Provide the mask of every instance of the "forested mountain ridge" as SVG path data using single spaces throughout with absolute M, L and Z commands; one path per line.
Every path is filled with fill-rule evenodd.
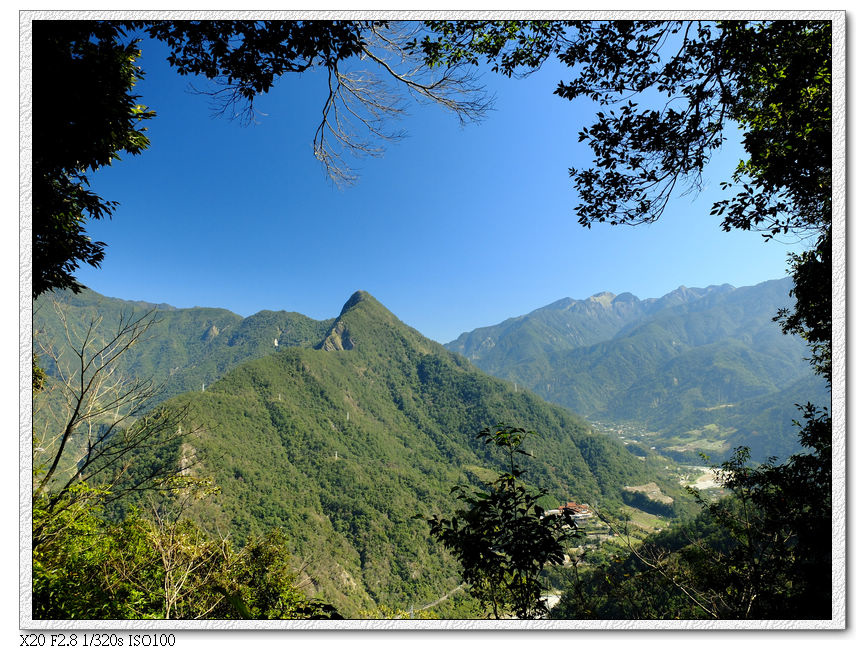
M 785 336 L 772 320 L 778 309 L 791 304 L 789 278 L 736 289 L 727 284 L 699 289 L 680 288 L 659 299 L 640 301 L 631 294 L 599 294 L 583 301 L 562 300 L 518 318 L 465 334 L 445 346 L 466 356 L 481 369 L 524 386 L 551 401 L 595 420 L 636 423 L 671 437 L 712 425 L 725 434 L 705 446 L 671 443 L 666 446 L 667 453 L 678 453 L 683 460 L 697 451 L 708 451 L 719 462 L 736 443 L 748 439 L 758 460 L 770 455 L 785 457 L 799 448 L 791 422 L 796 413 L 793 402 L 818 401 L 826 392 L 812 379 L 805 344 L 797 337 Z M 789 396 L 793 385 L 803 389 L 777 419 L 760 418 L 769 404 L 763 398 Z M 751 427 L 748 421 L 759 419 L 766 428 Z
M 92 322 L 96 323 L 93 334 L 103 338 L 116 330 L 121 317 L 138 318 L 151 312 L 155 322 L 144 337 L 118 361 L 118 371 L 150 379 L 162 387 L 162 397 L 166 398 L 210 384 L 231 368 L 248 360 L 269 354 L 279 347 L 311 347 L 319 343 L 333 320 L 317 321 L 297 312 L 263 310 L 246 318 L 224 309 L 199 307 L 177 308 L 164 303 L 157 304 L 106 297 L 84 288 L 78 295 L 70 291 L 58 291 L 46 294 L 35 301 L 33 318 L 35 353 L 39 353 L 40 346 L 64 347 L 64 318 L 74 340 L 80 338 Z M 50 373 L 50 359 L 42 359 Z
M 479 429 L 509 421 L 539 432 L 526 445 L 534 457 L 526 460 L 524 478 L 533 487 L 550 491 L 544 503 L 551 507 L 570 499 L 613 507 L 629 497 L 623 487 L 655 481 L 686 510 L 690 502 L 656 457 L 638 458 L 617 441 L 593 432 L 584 420 L 526 391 L 480 372 L 467 361 L 405 325 L 369 294 L 357 291 L 347 302 L 339 316 L 304 347 L 267 347 L 264 355 L 236 366 L 218 380 L 167 400 L 162 406 L 187 409 L 185 427 L 196 432 L 159 450 L 143 450 L 129 468 L 130 478 L 164 460 L 187 468 L 187 475 L 212 479 L 220 492 L 189 511 L 204 529 L 236 539 L 277 527 L 287 531 L 294 555 L 304 560 L 314 595 L 336 605 L 340 612 L 352 616 L 380 605 L 405 608 L 425 606 L 458 585 L 457 564 L 430 536 L 426 523 L 413 517 L 451 513 L 455 505 L 450 490 L 456 484 L 478 484 L 504 467 L 502 458 L 475 438 Z M 145 497 L 128 501 L 114 513 L 121 516 L 131 505 L 147 506 Z M 189 328 L 193 332 L 209 326 L 200 316 Z M 239 331 L 239 322 L 224 324 L 226 331 Z M 162 349 L 155 338 L 151 349 Z

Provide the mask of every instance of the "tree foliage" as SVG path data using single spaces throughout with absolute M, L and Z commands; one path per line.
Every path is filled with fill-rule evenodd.
M 417 29 L 412 23 L 380 21 L 166 21 L 134 23 L 151 37 L 167 44 L 170 48 L 169 63 L 181 75 L 200 75 L 213 82 L 217 89 L 208 93 L 215 99 L 217 111 L 248 123 L 255 120 L 254 102 L 257 96 L 270 90 L 279 78 L 289 73 L 302 73 L 314 68 L 327 71 L 327 92 L 320 121 L 313 138 L 314 154 L 336 183 L 353 183 L 357 178 L 345 156 L 379 155 L 385 142 L 400 138 L 399 132 L 391 130 L 390 123 L 404 115 L 406 97 L 430 102 L 450 110 L 462 123 L 479 120 L 489 106 L 489 102 L 474 81 L 472 73 L 457 66 L 448 66 L 435 71 L 407 54 L 405 45 Z M 354 60 L 365 61 L 373 70 L 358 70 Z
M 803 411 L 803 439 L 813 447 L 813 453 L 800 453 L 780 464 L 771 461 L 752 468 L 747 449 L 739 447 L 731 458 L 715 470 L 727 493 L 721 500 L 710 500 L 693 490 L 703 509 L 698 517 L 646 538 L 641 544 L 633 544 L 621 526 L 611 522 L 620 538 L 627 542 L 627 553 L 608 549 L 606 553 L 588 555 L 573 573 L 571 583 L 553 617 L 563 618 L 704 619 L 828 619 L 832 616 L 831 551 L 827 533 L 831 524 L 831 477 L 827 460 L 830 427 L 825 411 L 805 404 Z
M 537 503 L 547 492 L 533 492 L 519 481 L 522 471 L 516 463 L 516 454 L 529 455 L 522 447 L 525 437 L 534 432 L 501 424 L 491 429 L 487 428 L 478 433 L 478 439 L 505 450 L 508 469 L 480 490 L 457 486 L 452 491 L 463 504 L 452 518 L 433 517 L 428 520 L 433 535 L 458 558 L 462 566 L 462 578 L 469 586 L 470 593 L 488 607 L 496 619 L 512 614 L 522 619 L 540 617 L 548 612 L 542 599 L 543 585 L 539 578 L 540 571 L 548 564 L 561 566 L 565 559 L 564 541 L 577 533 L 566 516 L 544 517 L 544 509 Z
M 467 120 L 479 116 L 485 103 L 452 97 L 468 83 L 459 69 L 485 61 L 504 75 L 528 73 L 553 55 L 579 74 L 554 89 L 563 99 L 587 98 L 601 105 L 595 122 L 579 131 L 595 157 L 591 169 L 570 170 L 580 202 L 575 210 L 580 223 L 642 224 L 658 219 L 675 193 L 699 190 L 706 163 L 727 138 L 731 124 L 742 128 L 746 156 L 725 186 L 736 193 L 713 206 L 723 229 L 759 230 L 767 238 L 791 233 L 813 239 L 813 248 L 791 258 L 796 306 L 777 315 L 785 331 L 803 335 L 811 347 L 815 370 L 831 379 L 831 23 L 812 21 L 431 22 L 428 37 L 396 36 L 381 23 L 192 23 L 135 24 L 171 47 L 170 63 L 182 74 L 199 74 L 218 83 L 223 108 L 251 115 L 254 96 L 270 89 L 280 75 L 322 65 L 328 74 L 328 96 L 314 141 L 317 155 L 336 179 L 352 180 L 341 161 L 341 153 L 370 154 L 381 150 L 356 132 L 387 140 L 386 120 L 401 113 L 400 100 L 376 82 L 345 69 L 344 62 L 363 56 L 374 62 L 386 78 L 416 96 L 439 102 Z M 119 524 L 105 524 L 92 505 L 108 498 L 111 482 L 103 484 L 99 459 L 120 459 L 141 444 L 134 438 L 146 415 L 122 430 L 133 435 L 131 448 L 102 398 L 87 406 L 95 377 L 110 378 L 111 346 L 106 363 L 80 349 L 79 388 L 70 385 L 71 409 L 34 495 L 34 605 L 43 616 L 74 617 L 88 611 L 111 616 L 281 616 L 309 609 L 289 587 L 291 573 L 281 561 L 280 540 L 261 542 L 260 552 L 241 556 L 182 521 L 146 520 L 131 514 Z M 802 444 L 814 451 L 750 470 L 742 453 L 724 467 L 734 499 L 704 506 L 702 536 L 621 562 L 639 571 L 615 574 L 626 581 L 665 566 L 667 593 L 682 593 L 683 576 L 692 597 L 703 596 L 698 615 L 749 617 L 828 615 L 831 584 L 830 528 L 831 422 L 827 412 L 803 406 Z M 138 154 L 149 145 L 142 123 L 154 115 L 131 92 L 140 76 L 135 42 L 127 42 L 128 24 L 84 21 L 44 21 L 33 27 L 33 297 L 51 288 L 81 289 L 73 274 L 80 263 L 100 265 L 105 244 L 91 241 L 83 228 L 87 218 L 109 218 L 117 205 L 88 190 L 88 175 L 124 154 Z M 563 561 L 561 522 L 541 517 L 540 494 L 523 486 L 515 459 L 528 432 L 509 426 L 479 433 L 482 442 L 506 449 L 510 468 L 480 490 L 454 489 L 464 506 L 452 519 L 429 519 L 434 534 L 459 557 L 472 592 L 499 615 L 535 616 L 543 612 L 539 569 Z M 387 353 L 413 367 L 420 388 L 437 364 L 421 364 L 403 338 L 386 340 Z M 409 380 L 390 369 L 385 372 L 397 408 L 410 419 L 417 409 L 399 388 Z M 59 464 L 74 437 L 80 438 L 79 459 L 64 471 Z M 370 548 L 385 544 L 372 527 L 362 528 Z M 354 128 L 339 119 L 339 109 L 357 118 Z M 629 603 L 643 604 L 639 590 L 625 593 Z M 175 421 L 151 431 L 172 435 Z M 473 386 L 455 387 L 471 403 Z M 354 513 L 345 522 L 370 520 L 365 512 Z M 288 436 L 277 408 L 272 421 Z M 436 415 L 443 422 L 453 416 L 445 408 Z M 333 508 L 357 508 L 348 498 Z M 34 391 L 45 382 L 34 371 Z M 419 51 L 428 69 L 414 65 Z M 419 82 L 416 73 L 439 72 Z M 653 606 L 650 616 L 670 615 Z
M 534 70 L 552 56 L 580 72 L 572 81 L 561 81 L 554 93 L 568 100 L 585 97 L 604 107 L 617 107 L 597 114 L 595 123 L 580 129 L 580 140 L 587 142 L 595 157 L 593 168 L 571 171 L 581 201 L 576 211 L 582 225 L 603 222 L 632 225 L 657 220 L 677 188 L 684 191 L 700 185 L 701 175 L 712 154 L 728 138 L 727 122 L 736 121 L 744 130 L 744 147 L 750 159 L 739 164 L 732 181 L 745 184 L 735 199 L 718 202 L 716 209 L 725 216 L 723 228 L 762 229 L 772 234 L 826 224 L 830 206 L 831 134 L 830 57 L 831 23 L 816 21 L 648 21 L 500 22 L 427 22 L 432 34 L 413 44 L 432 66 L 462 62 L 478 64 L 482 55 L 495 71 L 509 76 L 521 69 Z
M 831 546 L 828 534 L 831 529 L 831 465 L 829 457 L 831 429 L 826 411 L 809 404 L 803 407 L 802 441 L 813 449 L 813 453 L 799 453 L 781 465 L 771 462 L 752 468 L 747 467 L 748 451 L 741 448 L 719 468 L 724 487 L 731 493 L 731 497 L 715 502 L 700 500 L 707 514 L 730 539 L 729 547 L 718 549 L 695 548 L 690 562 L 712 563 L 723 579 L 711 581 L 712 573 L 695 572 L 696 582 L 715 597 L 719 618 L 803 619 L 831 617 Z
M 68 321 L 64 309 L 55 302 L 54 307 L 62 327 L 56 339 L 44 333 L 36 338 L 36 345 L 49 369 L 43 376 L 41 392 L 34 397 L 33 466 L 33 496 L 45 513 L 44 522 L 33 528 L 33 548 L 43 544 L 47 520 L 75 507 L 78 497 L 90 493 L 78 489 L 78 485 L 89 485 L 103 493 L 103 501 L 121 498 L 125 492 L 135 492 L 159 487 L 193 463 L 189 458 L 185 468 L 171 462 L 153 462 L 146 468 L 138 468 L 136 480 L 128 481 L 130 465 L 136 455 L 147 449 L 159 449 L 172 444 L 191 432 L 183 430 L 184 410 L 161 407 L 155 402 L 160 390 L 151 381 L 138 379 L 122 371 L 123 359 L 147 334 L 155 319 L 152 313 L 122 315 L 116 324 L 103 329 L 101 316 L 85 323 Z
M 604 422 L 634 422 L 656 434 L 653 444 L 663 455 L 687 464 L 700 463 L 697 451 L 703 451 L 719 462 L 736 446 L 750 445 L 753 460 L 761 462 L 771 455 L 785 458 L 802 449 L 791 420 L 798 414 L 793 402 L 819 401 L 827 392 L 804 359 L 809 349 L 799 337 L 785 335 L 772 319 L 779 306 L 794 304 L 787 296 L 794 282 L 782 278 L 751 287 L 681 288 L 661 298 L 642 301 L 626 294 L 605 305 L 595 299 L 580 301 L 563 300 L 523 316 L 461 336 L 447 347 L 466 356 L 481 370 L 529 388 L 538 395 L 593 420 Z
M 153 372 L 162 382 L 175 367 L 212 367 L 204 391 L 200 379 L 185 393 L 160 404 L 185 413 L 181 438 L 170 428 L 171 442 L 132 453 L 121 481 L 113 485 L 111 499 L 161 466 L 177 469 L 193 458 L 199 461 L 188 467 L 188 476 L 212 479 L 220 495 L 191 507 L 189 517 L 209 530 L 219 529 L 238 541 L 279 526 L 289 535 L 293 554 L 307 561 L 317 594 L 347 616 L 355 617 L 378 606 L 417 611 L 459 585 L 459 564 L 428 533 L 426 523 L 411 519 L 419 510 L 449 516 L 456 505 L 448 490 L 455 484 L 481 485 L 506 469 L 501 449 L 475 438 L 478 431 L 499 419 L 521 418 L 525 425 L 546 435 L 529 437 L 522 447 L 537 457 L 518 456 L 525 485 L 550 490 L 539 504 L 548 507 L 568 499 L 602 503 L 619 499 L 621 485 L 639 485 L 656 479 L 661 470 L 652 460 L 642 461 L 605 436 L 593 433 L 586 422 L 522 390 L 488 376 L 405 325 L 367 293 L 351 297 L 339 317 L 318 323 L 266 313 L 246 319 L 229 319 L 215 310 L 158 309 L 159 321 L 117 360 L 115 375 Z M 139 313 L 153 308 L 82 292 L 67 296 L 66 320 L 72 331 L 87 331 L 94 308 L 106 316 L 95 326 L 93 338 L 111 337 L 114 318 L 136 307 Z M 138 490 L 105 505 L 104 516 L 118 522 L 134 505 L 149 514 L 149 492 Z M 461 591 L 428 611 L 438 616 L 477 616 L 477 602 Z M 36 318 L 40 339 L 65 341 L 63 323 L 48 301 Z M 354 340 L 352 350 L 327 350 L 324 341 Z M 195 342 L 211 332 L 211 321 L 217 324 L 220 333 L 199 349 Z M 211 366 L 224 352 L 232 354 L 232 368 Z M 274 327 L 293 330 L 280 335 L 279 350 L 273 348 Z M 43 398 L 60 392 L 50 387 Z M 37 417 L 38 431 L 46 425 Z
M 412 44 L 432 66 L 460 62 L 479 64 L 481 56 L 503 75 L 536 68 L 553 56 L 580 73 L 571 81 L 561 81 L 554 92 L 565 99 L 588 98 L 602 107 L 594 123 L 581 128 L 579 136 L 594 154 L 592 167 L 570 170 L 580 200 L 575 210 L 582 226 L 602 223 L 634 225 L 658 220 L 674 193 L 700 190 L 705 165 L 728 137 L 730 124 L 741 129 L 746 156 L 723 187 L 737 193 L 714 204 L 711 213 L 722 217 L 722 229 L 760 230 L 766 238 L 792 233 L 812 240 L 813 248 L 791 259 L 796 307 L 779 315 L 785 331 L 803 333 L 811 344 L 818 372 L 830 377 L 829 344 L 831 333 L 831 51 L 832 23 L 827 21 L 708 21 L 494 22 L 427 22 L 431 34 Z
M 301 580 L 284 534 L 279 529 L 249 539 L 238 549 L 227 539 L 213 539 L 189 520 L 153 509 L 150 518 L 136 511 L 114 524 L 101 517 L 101 492 L 78 483 L 73 506 L 57 517 L 43 508 L 44 498 L 34 504 L 34 525 L 43 529 L 45 542 L 33 551 L 33 619 L 300 619 L 341 617 L 332 606 L 309 599 L 300 588 Z
M 152 312 L 136 315 L 124 313 L 114 327 L 104 326 L 101 318 L 83 322 L 70 319 L 62 308 L 55 304 L 60 330 L 56 339 L 43 330 L 37 339 L 47 364 L 40 391 L 34 396 L 34 462 L 32 504 L 33 618 L 78 619 L 175 618 L 338 618 L 335 608 L 311 600 L 301 591 L 300 577 L 285 534 L 274 528 L 250 538 L 238 550 L 225 538 L 212 538 L 186 516 L 189 504 L 219 490 L 210 479 L 192 474 L 197 461 L 193 448 L 180 445 L 190 438 L 185 409 L 155 404 L 159 390 L 150 382 L 123 373 L 124 359 L 146 336 L 155 321 Z M 133 506 L 120 518 L 106 516 L 119 500 L 129 505 L 132 495 L 149 506 L 146 516 Z
M 811 351 L 810 361 L 815 371 L 819 375 L 831 386 L 832 371 L 831 352 L 832 328 L 832 268 L 831 255 L 832 237 L 831 227 L 819 235 L 816 246 L 801 253 L 790 255 L 790 266 L 794 281 L 794 287 L 790 293 L 795 297 L 795 305 L 789 309 L 781 309 L 775 319 L 781 323 L 784 332 L 798 335 L 805 340 Z

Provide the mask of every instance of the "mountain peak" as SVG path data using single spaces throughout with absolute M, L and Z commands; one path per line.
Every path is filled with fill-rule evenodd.
M 339 316 L 335 321 L 330 331 L 318 347 L 326 351 L 343 350 L 352 350 L 355 346 L 355 341 L 344 317 L 358 310 L 358 306 L 362 303 L 368 306 L 379 303 L 367 292 L 359 289 L 353 293 L 343 306 Z M 351 315 L 348 320 L 352 320 Z M 366 309 L 362 311 L 370 311 Z
M 316 348 L 328 351 L 361 349 L 367 354 L 382 354 L 385 349 L 395 349 L 394 342 L 422 353 L 428 353 L 432 348 L 432 342 L 400 321 L 392 312 L 368 292 L 358 290 L 346 302 L 325 338 Z
M 625 292 L 618 295 L 611 301 L 615 304 L 626 303 L 639 303 L 640 301 L 638 297 L 633 294 L 629 292 Z
M 554 310 L 563 310 L 568 308 L 572 306 L 576 301 L 569 297 L 565 297 L 539 309 Z
M 605 307 L 609 307 L 616 295 L 611 292 L 606 291 L 595 294 L 588 299 L 588 301 L 599 303 Z
M 353 293 L 344 305 L 339 315 L 342 316 L 362 301 L 369 300 L 375 300 L 367 291 L 359 290 Z

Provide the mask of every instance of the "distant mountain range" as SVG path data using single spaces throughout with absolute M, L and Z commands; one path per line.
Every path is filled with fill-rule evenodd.
M 747 444 L 758 461 L 770 456 L 785 457 L 798 450 L 797 432 L 790 422 L 798 415 L 794 403 L 827 403 L 826 391 L 805 360 L 808 351 L 801 339 L 783 334 L 773 319 L 779 308 L 790 305 L 791 279 L 782 279 L 736 289 L 728 284 L 703 288 L 682 287 L 658 299 L 640 300 L 632 294 L 601 293 L 584 300 L 563 299 L 525 315 L 463 334 L 445 347 L 468 358 L 480 369 L 524 387 L 549 400 L 599 422 L 636 424 L 659 436 L 650 438 L 660 450 L 684 461 L 698 461 L 697 452 L 708 452 L 715 462 L 724 461 L 733 447 Z
M 694 506 L 665 468 L 663 459 L 651 454 L 635 454 L 614 438 L 594 432 L 584 420 L 510 383 L 486 375 L 464 359 L 405 325 L 367 292 L 354 293 L 334 320 L 316 321 L 289 312 L 263 312 L 245 319 L 224 310 L 172 308 L 110 299 L 88 292 L 57 295 L 67 326 L 80 331 L 98 314 L 93 336 L 107 335 L 122 312 L 152 310 L 161 321 L 150 330 L 148 339 L 131 348 L 121 370 L 166 382 L 165 405 L 188 408 L 188 426 L 199 433 L 166 449 L 142 450 L 130 469 L 131 477 L 161 459 L 184 466 L 190 458 L 200 459 L 190 472 L 214 479 L 220 494 L 195 506 L 193 514 L 206 528 L 237 538 L 278 525 L 286 530 L 315 593 L 349 616 L 375 606 L 418 607 L 434 601 L 459 584 L 456 562 L 431 540 L 425 523 L 414 517 L 451 513 L 455 505 L 450 490 L 455 484 L 479 484 L 503 468 L 503 460 L 476 439 L 477 431 L 502 421 L 533 429 L 540 434 L 529 442 L 525 479 L 530 485 L 550 491 L 543 503 L 549 508 L 571 499 L 614 508 L 635 498 L 625 487 L 656 482 L 675 502 L 668 515 Z M 39 301 L 34 319 L 37 340 L 62 342 L 64 328 L 48 299 Z

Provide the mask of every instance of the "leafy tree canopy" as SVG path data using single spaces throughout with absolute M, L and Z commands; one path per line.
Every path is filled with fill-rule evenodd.
M 571 82 L 561 81 L 554 93 L 568 100 L 583 97 L 617 109 L 599 112 L 595 123 L 579 130 L 595 155 L 595 165 L 587 170 L 571 170 L 582 203 L 576 208 L 581 223 L 637 224 L 657 220 L 676 188 L 687 181 L 697 185 L 712 152 L 726 140 L 725 127 L 731 119 L 745 129 L 744 144 L 750 159 L 741 163 L 732 180 L 745 183 L 742 193 L 715 206 L 725 217 L 723 228 L 764 229 L 771 235 L 829 222 L 831 156 L 830 47 L 831 23 L 810 21 L 716 22 L 691 21 L 515 22 L 460 21 L 426 23 L 433 34 L 413 43 L 431 65 L 478 64 L 482 56 L 497 71 L 508 76 L 537 68 L 552 55 L 580 72 Z
M 42 498 L 34 501 L 34 527 L 42 528 L 44 541 L 33 553 L 33 618 L 42 619 L 342 619 L 333 606 L 313 600 L 304 595 L 294 559 L 289 550 L 286 535 L 279 528 L 249 539 L 238 549 L 226 538 L 212 538 L 185 517 L 169 516 L 155 507 L 149 518 L 134 510 L 120 522 L 110 523 L 101 517 L 101 492 L 80 483 L 70 508 L 55 516 L 49 513 Z
M 535 432 L 502 424 L 481 431 L 477 435 L 483 442 L 503 449 L 507 457 L 507 469 L 480 490 L 457 486 L 452 490 L 464 505 L 452 518 L 433 517 L 428 520 L 432 534 L 457 556 L 462 566 L 462 576 L 472 594 L 490 609 L 495 619 L 511 613 L 522 619 L 539 617 L 547 613 L 546 605 L 541 598 L 543 589 L 539 574 L 546 564 L 561 565 L 565 559 L 564 542 L 578 533 L 565 516 L 544 517 L 544 510 L 537 502 L 547 493 L 530 491 L 519 479 L 523 472 L 516 462 L 516 454 L 531 455 L 522 448 L 525 437 Z
M 736 193 L 715 203 L 711 213 L 722 218 L 722 229 L 760 230 L 766 239 L 790 233 L 810 240 L 811 249 L 790 257 L 795 305 L 777 314 L 783 330 L 803 336 L 811 348 L 814 370 L 831 382 L 831 40 L 831 21 L 622 21 L 557 23 L 541 22 L 428 22 L 432 34 L 413 44 L 431 66 L 461 62 L 479 64 L 482 59 L 505 76 L 533 70 L 553 55 L 579 72 L 572 81 L 561 81 L 554 92 L 565 99 L 588 98 L 601 106 L 594 123 L 582 127 L 579 135 L 595 156 L 591 168 L 570 170 L 580 200 L 575 210 L 582 226 L 600 223 L 635 225 L 658 220 L 674 193 L 700 190 L 705 165 L 727 137 L 729 124 L 741 128 L 746 156 L 723 187 Z M 828 614 L 831 558 L 830 526 L 831 420 L 828 413 L 805 404 L 799 439 L 811 452 L 796 455 L 782 465 L 767 464 L 750 471 L 743 466 L 744 450 L 727 465 L 727 487 L 747 494 L 754 508 L 752 528 L 741 528 L 737 514 L 706 504 L 706 511 L 734 542 L 731 568 L 712 586 L 728 597 L 743 596 L 742 606 L 733 607 L 736 616 L 753 616 L 754 589 L 775 590 L 760 602 L 760 615 L 776 616 L 789 609 L 802 617 L 814 612 L 802 595 L 808 593 L 822 616 Z M 704 563 L 696 575 L 721 568 L 724 560 Z
M 164 42 L 171 49 L 167 61 L 181 75 L 200 75 L 218 82 L 221 87 L 217 94 L 226 110 L 236 108 L 238 104 L 247 118 L 251 118 L 255 96 L 270 91 L 279 76 L 288 73 L 301 73 L 316 65 L 334 70 L 340 61 L 362 54 L 364 44 L 364 32 L 367 28 L 382 24 L 377 22 L 315 21 L 160 21 L 152 23 L 140 22 L 133 23 L 154 39 Z

